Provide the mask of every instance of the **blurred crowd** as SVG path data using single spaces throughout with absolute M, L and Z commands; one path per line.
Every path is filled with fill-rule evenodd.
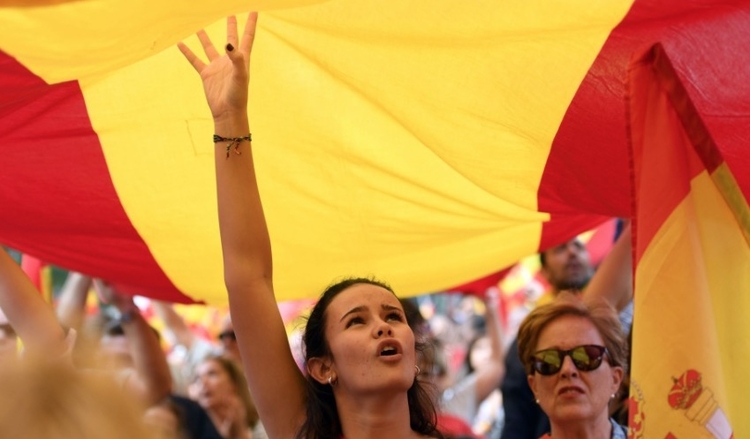
M 46 301 L 24 280 L 16 263 L 4 253 L 0 273 L 0 304 L 6 313 L 0 314 L 0 385 L 5 394 L 19 395 L 0 403 L 0 432 L 24 432 L 7 436 L 36 438 L 143 437 L 179 439 L 257 439 L 267 437 L 246 382 L 229 310 L 201 305 L 179 305 L 123 294 L 104 280 L 69 271 L 63 285 Z M 596 272 L 582 239 L 575 238 L 521 263 L 502 280 L 478 291 L 441 291 L 399 299 L 420 346 L 417 378 L 431 385 L 438 408 L 438 427 L 447 437 L 535 439 L 550 431 L 550 422 L 528 384 L 529 371 L 519 358 L 516 336 L 520 322 L 539 304 L 550 303 L 564 290 L 582 295 Z M 300 339 L 310 301 L 283 305 L 290 346 L 300 369 L 305 371 Z M 632 320 L 631 293 L 626 291 L 608 299 L 620 312 L 621 327 L 628 333 Z M 620 423 L 627 424 L 626 383 L 610 407 L 611 415 Z

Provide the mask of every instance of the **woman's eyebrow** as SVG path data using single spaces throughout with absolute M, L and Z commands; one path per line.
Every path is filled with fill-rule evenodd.
M 342 321 L 349 315 L 354 313 L 361 312 L 366 310 L 366 307 L 364 306 L 358 306 L 354 308 L 345 313 L 340 320 L 341 321 Z

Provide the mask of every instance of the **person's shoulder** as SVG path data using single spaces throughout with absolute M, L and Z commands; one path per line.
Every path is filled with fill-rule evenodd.
M 627 434 L 627 429 L 623 426 L 615 421 L 614 419 L 610 418 L 610 422 L 612 426 L 612 434 L 611 439 L 626 439 L 628 435 Z

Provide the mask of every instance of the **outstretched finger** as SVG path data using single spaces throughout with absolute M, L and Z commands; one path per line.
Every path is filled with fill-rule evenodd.
M 242 40 L 240 44 L 240 48 L 243 53 L 247 53 L 249 54 L 252 49 L 253 44 L 254 40 L 258 16 L 257 12 L 251 12 L 248 16 L 243 33 Z
M 227 31 L 226 29 L 227 37 L 227 51 L 230 52 L 234 49 L 238 47 L 237 25 L 237 21 L 235 16 L 228 16 L 227 19 Z
M 194 69 L 200 73 L 203 68 L 205 67 L 205 63 L 197 56 L 194 53 L 189 47 L 182 42 L 178 42 L 177 46 L 181 52 L 194 68 Z
M 220 56 L 215 48 L 208 35 L 204 30 L 197 31 L 197 35 L 206 55 L 207 55 L 209 61 L 212 61 Z

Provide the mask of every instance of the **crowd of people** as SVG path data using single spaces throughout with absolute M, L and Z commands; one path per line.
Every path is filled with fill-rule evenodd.
M 181 43 L 178 47 L 202 79 L 215 130 L 218 207 L 229 311 L 213 341 L 195 333 L 169 303 L 151 302 L 165 329 L 161 333 L 150 326 L 133 299 L 105 281 L 71 272 L 54 305 L 46 302 L 6 251 L 0 251 L 0 379 L 0 390 L 21 396 L 0 403 L 0 431 L 14 433 L 8 437 L 49 438 L 149 437 L 170 439 L 347 438 L 585 438 L 625 438 L 629 330 L 632 323 L 632 273 L 629 225 L 625 224 L 610 254 L 595 271 L 581 242 L 577 237 L 540 253 L 541 272 L 552 290 L 529 312 L 517 330 L 504 331 L 498 308 L 498 290 L 491 288 L 481 297 L 461 297 L 462 318 L 421 312 L 425 300 L 399 298 L 387 283 L 374 278 L 350 277 L 328 286 L 309 312 L 299 339 L 290 339 L 274 298 L 271 247 L 255 175 L 249 119 L 247 114 L 250 61 L 257 15 L 251 13 L 241 34 L 233 16 L 227 20 L 227 44 L 219 51 L 204 32 L 198 33 L 207 61 Z M 91 289 L 97 292 L 102 312 L 93 316 L 85 312 Z M 184 351 L 179 362 L 170 362 L 163 346 Z

